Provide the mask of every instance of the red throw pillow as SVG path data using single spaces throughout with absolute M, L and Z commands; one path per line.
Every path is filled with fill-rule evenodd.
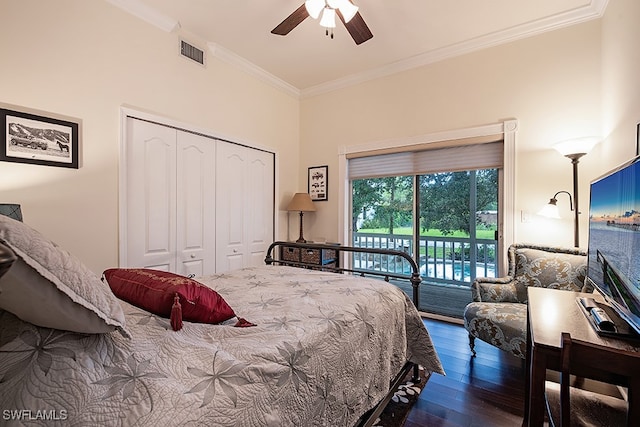
M 235 316 L 234 311 L 217 292 L 194 280 L 173 273 L 149 269 L 121 269 L 115 268 L 105 270 L 103 274 L 113 292 L 117 297 L 138 307 L 163 317 L 171 319 L 172 329 L 179 330 L 182 326 L 182 319 L 192 322 L 213 324 L 222 322 Z

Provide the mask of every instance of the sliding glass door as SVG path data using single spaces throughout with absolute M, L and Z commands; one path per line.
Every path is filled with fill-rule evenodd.
M 497 270 L 497 245 L 499 209 L 498 197 L 499 177 L 498 169 L 474 170 L 403 176 L 395 176 L 352 180 L 352 242 L 354 246 L 390 248 L 407 252 L 416 260 L 423 278 L 421 289 L 421 310 L 460 317 L 465 304 L 471 300 L 469 286 L 476 277 L 495 277 Z M 399 272 L 409 268 L 399 260 L 368 259 L 353 261 L 357 268 Z
M 396 176 L 388 177 L 352 180 L 352 216 L 353 246 L 401 250 L 413 256 L 415 215 L 414 210 L 414 178 L 410 176 Z M 409 272 L 409 264 L 404 260 L 385 257 L 354 258 L 354 267 L 372 270 L 395 272 Z
M 424 270 L 424 277 L 434 283 L 467 286 L 477 277 L 495 277 L 496 267 L 496 250 L 498 223 L 498 171 L 494 169 L 451 172 L 422 175 L 418 177 L 419 186 L 420 252 L 420 265 Z

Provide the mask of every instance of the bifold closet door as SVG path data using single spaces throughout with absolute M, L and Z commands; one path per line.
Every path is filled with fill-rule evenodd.
M 177 270 L 178 274 L 199 276 L 216 273 L 215 242 L 216 238 L 215 221 L 216 204 L 215 189 L 215 161 L 217 140 L 182 131 L 177 131 L 176 187 L 177 191 L 176 216 L 176 242 Z
M 126 233 L 125 237 L 127 254 L 125 267 L 148 268 L 176 272 L 176 130 L 140 120 L 129 118 L 127 123 L 126 160 Z
M 219 141 L 217 148 L 216 185 L 216 201 L 217 207 L 216 216 L 217 258 L 216 269 L 218 273 L 244 267 L 264 264 L 266 251 L 274 236 L 274 154 L 233 144 Z
M 152 268 L 186 275 L 193 274 L 197 276 L 215 273 L 215 170 L 216 140 L 133 118 L 128 118 L 127 123 L 126 160 L 126 233 L 124 237 L 126 250 L 126 267 Z

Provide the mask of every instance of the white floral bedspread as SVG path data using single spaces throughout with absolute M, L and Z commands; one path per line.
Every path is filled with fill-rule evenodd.
M 381 280 L 280 266 L 261 266 L 198 279 L 222 295 L 239 316 L 258 325 L 250 328 L 234 328 L 235 318 L 222 325 L 205 325 L 185 322 L 182 330 L 174 332 L 168 321 L 123 302 L 127 326 L 133 337 L 128 339 L 117 333 L 86 335 L 36 327 L 18 319 L 8 312 L 0 311 L 0 425 L 152 426 L 351 426 L 387 393 L 389 382 L 407 360 L 421 364 L 428 371 L 444 373 L 427 331 L 414 306 L 400 289 Z

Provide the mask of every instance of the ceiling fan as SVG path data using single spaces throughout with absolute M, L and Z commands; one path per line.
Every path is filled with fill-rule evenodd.
M 328 35 L 331 30 L 331 38 L 333 38 L 333 29 L 335 26 L 335 16 L 337 15 L 343 23 L 356 44 L 359 45 L 372 38 L 373 36 L 370 30 L 362 17 L 358 11 L 358 7 L 353 4 L 351 0 L 308 0 L 286 18 L 270 32 L 273 34 L 285 36 L 309 16 L 316 19 L 322 14 L 320 25 L 326 28 L 326 34 Z

